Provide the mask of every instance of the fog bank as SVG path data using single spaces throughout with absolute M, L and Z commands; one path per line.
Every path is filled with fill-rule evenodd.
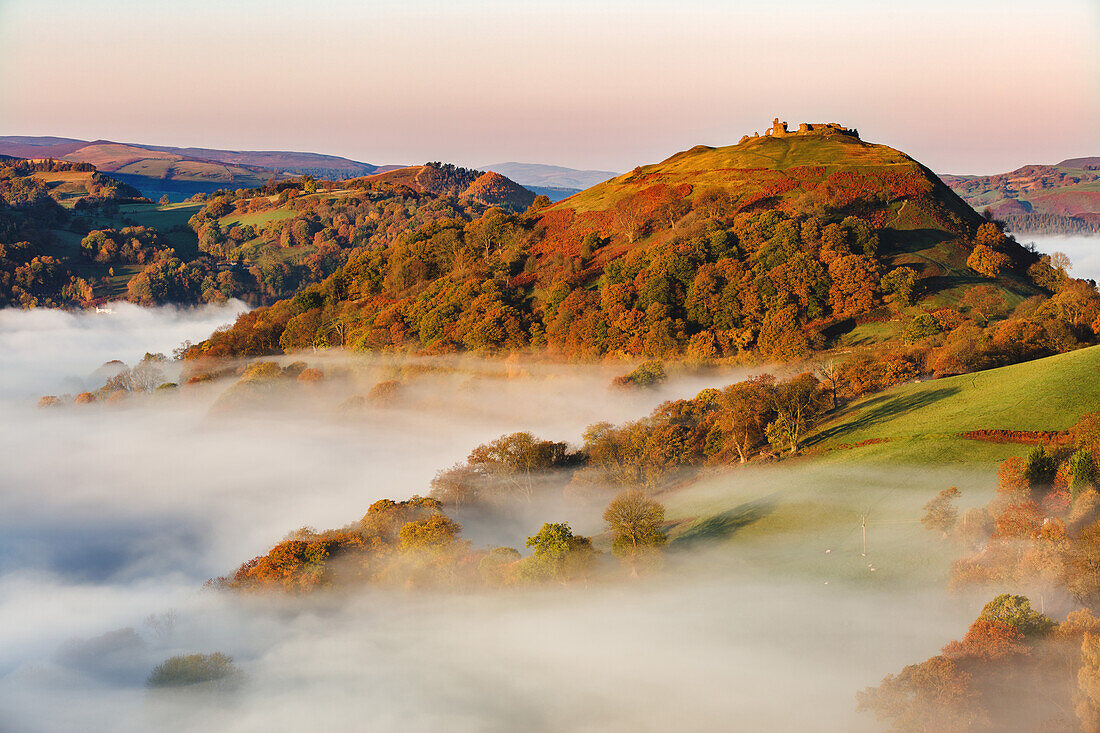
M 185 340 L 201 341 L 220 326 L 232 323 L 248 306 L 241 301 L 232 300 L 225 303 L 186 309 L 169 306 L 145 308 L 124 301 L 105 305 L 112 313 L 50 309 L 0 309 L 0 397 L 24 396 L 51 391 L 80 391 L 92 371 L 108 360 L 117 359 L 132 363 L 148 352 L 169 354 Z
M 1100 236 L 1041 236 L 1025 234 L 1016 234 L 1016 239 L 1022 243 L 1034 242 L 1037 250 L 1045 255 L 1060 251 L 1068 255 L 1073 266 L 1070 271 L 1070 275 L 1077 278 L 1100 280 Z
M 837 538 L 809 524 L 755 539 L 672 553 L 664 574 L 642 582 L 446 595 L 375 590 L 317 596 L 304 602 L 204 592 L 204 580 L 229 572 L 300 526 L 336 527 L 358 520 L 374 500 L 424 494 L 434 473 L 464 458 L 473 446 L 517 429 L 576 444 L 586 424 L 640 418 L 662 401 L 740 379 L 743 371 L 672 376 L 660 391 L 632 393 L 607 389 L 620 367 L 484 362 L 476 359 L 408 360 L 340 354 L 295 356 L 326 371 L 325 381 L 214 409 L 232 381 L 106 404 L 39 409 L 26 396 L 58 391 L 70 374 L 90 388 L 89 372 L 108 358 L 134 359 L 197 338 L 233 317 L 230 309 L 127 311 L 106 318 L 51 312 L 0 312 L 0 351 L 8 386 L 0 395 L 0 731 L 58 732 L 379 730 L 438 731 L 877 730 L 873 721 L 854 712 L 854 692 L 960 635 L 973 611 L 945 599 L 939 579 L 876 585 L 850 577 L 861 566 L 849 528 Z M 143 688 L 152 667 L 173 654 L 216 651 L 234 656 L 246 676 L 242 689 L 228 696 L 154 695 Z M 600 531 L 599 508 L 561 502 L 470 539 L 517 546 L 544 521 L 569 521 L 583 533 Z M 712 479 L 693 495 L 700 504 L 750 484 L 759 495 L 783 494 L 789 487 L 762 470 L 734 480 Z M 347 399 L 396 374 L 403 380 L 396 403 L 344 410 Z M 826 576 L 817 569 L 828 541 L 844 553 L 849 572 Z M 838 475 L 834 487 L 799 477 L 800 491 L 829 492 L 845 479 Z M 889 475 L 866 475 L 861 489 L 892 488 Z M 838 490 L 831 500 L 869 511 Z M 54 329 L 36 336 L 39 323 Z

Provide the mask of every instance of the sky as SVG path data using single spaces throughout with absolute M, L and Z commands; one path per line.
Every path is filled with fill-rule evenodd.
M 308 150 L 379 164 L 444 160 L 472 166 L 511 160 L 623 171 L 699 144 L 726 145 L 769 125 L 775 115 L 791 122 L 834 121 L 858 128 L 865 139 L 898 147 L 941 173 L 993 173 L 1100 152 L 1100 4 L 1095 0 L 892 0 L 788 0 L 781 4 L 732 0 L 370 0 L 170 0 L 0 0 L 0 135 L 44 135 L 219 148 Z

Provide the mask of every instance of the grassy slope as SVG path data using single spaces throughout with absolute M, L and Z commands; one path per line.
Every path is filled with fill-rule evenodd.
M 844 135 L 822 135 L 790 138 L 756 137 L 738 145 L 714 148 L 699 146 L 676 154 L 660 163 L 642 166 L 633 171 L 587 189 L 556 204 L 556 208 L 570 208 L 579 212 L 601 210 L 612 206 L 627 193 L 636 190 L 639 177 L 657 174 L 657 178 L 646 181 L 651 185 L 658 182 L 673 185 L 689 183 L 699 190 L 711 185 L 734 189 L 754 187 L 756 180 L 754 169 L 767 169 L 785 171 L 798 166 L 823 166 L 828 174 L 838 170 L 881 170 L 895 168 L 900 171 L 912 168 L 916 164 L 907 156 L 887 146 L 869 144 Z
M 898 450 L 910 452 L 904 444 L 945 441 L 958 444 L 950 457 L 957 462 L 973 462 L 981 452 L 975 442 L 954 437 L 959 433 L 983 429 L 1026 430 L 1062 430 L 1068 428 L 1084 414 L 1100 408 L 1100 347 L 1092 347 L 1048 358 L 962 376 L 903 385 L 855 403 L 811 437 L 812 446 L 823 449 L 878 439 L 892 440 L 876 452 L 861 448 L 844 451 L 869 457 L 875 453 L 885 459 Z
M 857 448 L 816 452 L 802 458 L 736 469 L 702 480 L 662 498 L 668 506 L 673 548 L 708 542 L 735 542 L 738 552 L 753 553 L 771 570 L 870 583 L 941 582 L 957 549 L 938 540 L 919 525 L 923 504 L 944 488 L 957 485 L 963 492 L 962 507 L 986 503 L 994 490 L 997 461 L 1029 451 L 1028 446 L 965 440 L 956 434 L 974 429 L 1065 430 L 1084 413 L 1100 409 L 1100 346 L 1063 355 L 961 377 L 904 385 L 852 405 L 813 436 L 816 448 L 823 449 L 874 438 L 889 438 L 888 442 Z M 866 515 L 868 524 L 868 556 L 863 558 L 860 519 Z

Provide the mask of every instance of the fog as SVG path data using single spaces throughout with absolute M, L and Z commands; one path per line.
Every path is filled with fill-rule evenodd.
M 1064 252 L 1070 259 L 1072 264 L 1070 275 L 1077 278 L 1100 280 L 1100 236 L 1040 236 L 1024 234 L 1016 234 L 1016 239 L 1022 243 L 1034 242 L 1037 250 L 1042 253 Z
M 218 327 L 233 322 L 238 314 L 248 309 L 244 302 L 233 300 L 221 305 L 212 305 L 194 309 L 146 308 L 123 302 L 107 304 L 111 314 L 84 311 L 0 309 L 0 397 L 25 396 L 50 390 L 80 392 L 85 388 L 102 386 L 88 384 L 92 370 L 109 360 L 118 358 L 131 364 L 147 352 L 169 354 L 185 340 L 200 341 Z
M 665 571 L 648 578 L 578 587 L 441 594 L 372 589 L 300 600 L 237 596 L 201 588 L 205 580 L 231 571 L 304 524 L 322 529 L 356 522 L 374 500 L 424 494 L 434 473 L 464 458 L 473 446 L 517 429 L 576 444 L 588 423 L 637 419 L 662 401 L 737 380 L 744 372 L 674 373 L 660 391 L 631 393 L 607 389 L 610 379 L 629 368 L 305 354 L 296 357 L 325 370 L 326 381 L 275 394 L 223 396 L 231 381 L 106 404 L 37 409 L 34 397 L 98 387 L 91 374 L 107 358 L 133 362 L 147 351 L 168 351 L 184 339 L 198 340 L 239 310 L 240 305 L 187 311 L 117 308 L 112 315 L 0 311 L 0 466 L 0 731 L 292 731 L 330 728 L 418 731 L 878 730 L 872 718 L 854 713 L 854 693 L 962 635 L 975 608 L 945 596 L 939 556 L 910 581 L 904 573 L 869 576 L 847 517 L 869 506 L 886 518 L 886 503 L 868 503 L 880 486 L 896 514 L 909 517 L 930 494 L 893 495 L 898 475 L 790 474 L 764 469 L 709 479 L 683 495 L 699 506 L 730 495 L 837 505 L 827 513 L 842 524 L 794 526 L 670 554 Z M 153 666 L 174 654 L 217 651 L 232 655 L 245 673 L 242 689 L 221 695 L 151 694 L 143 685 Z M 518 546 L 545 521 L 569 521 L 582 533 L 600 532 L 599 508 L 561 501 L 505 524 L 465 533 L 474 543 Z M 399 377 L 404 381 L 394 405 L 348 409 L 347 397 L 366 394 L 374 383 Z M 909 530 L 892 534 L 891 557 L 912 556 L 926 539 Z M 689 512 L 684 499 L 668 496 L 670 508 Z

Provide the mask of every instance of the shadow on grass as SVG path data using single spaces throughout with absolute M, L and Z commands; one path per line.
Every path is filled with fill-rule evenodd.
M 924 228 L 901 230 L 888 227 L 880 232 L 882 254 L 887 255 L 922 252 L 952 239 L 952 235 L 942 230 L 929 228 Z
M 684 531 L 670 542 L 670 549 L 675 551 L 696 549 L 703 544 L 726 540 L 742 528 L 759 520 L 771 513 L 777 504 L 773 497 L 766 497 L 758 500 L 744 503 L 728 511 L 697 519 L 689 524 Z
M 836 438 L 840 438 L 860 430 L 872 427 L 914 410 L 918 410 L 955 394 L 960 390 L 956 387 L 940 387 L 940 388 L 894 397 L 881 396 L 874 398 L 863 405 L 855 419 L 834 426 L 821 432 L 804 445 L 808 447 Z

